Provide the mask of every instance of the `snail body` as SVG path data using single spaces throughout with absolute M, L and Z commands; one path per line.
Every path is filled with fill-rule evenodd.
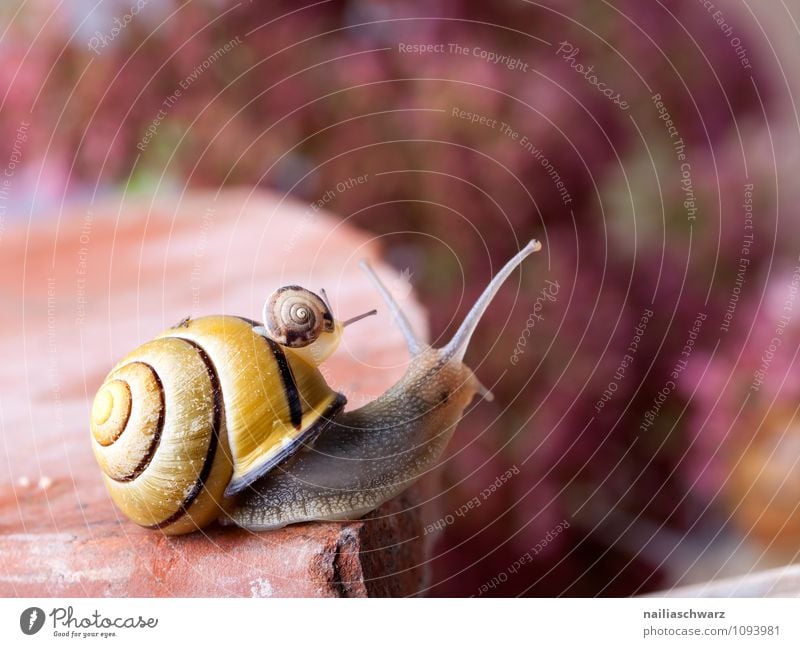
M 475 394 L 483 389 L 469 368 L 462 363 L 445 359 L 439 349 L 427 348 L 420 353 L 402 378 L 379 398 L 358 409 L 336 416 L 328 431 L 320 436 L 312 451 L 303 453 L 287 464 L 267 474 L 244 493 L 237 506 L 223 522 L 236 524 L 255 530 L 267 530 L 293 523 L 320 519 L 334 520 L 360 517 L 402 492 L 435 464 L 447 445 L 464 410 Z
M 491 396 L 462 360 L 472 334 L 495 293 L 519 263 L 541 246 L 533 240 L 499 271 L 446 347 L 431 348 L 417 339 L 406 317 L 370 267 L 362 264 L 405 336 L 412 359 L 404 376 L 381 396 L 357 410 L 344 411 L 345 398 L 327 385 L 317 367 L 336 349 L 344 326 L 362 317 L 340 322 L 333 319 L 326 301 L 297 285 L 280 289 L 266 301 L 264 324 L 233 316 L 211 316 L 183 322 L 141 346 L 114 367 L 96 395 L 91 415 L 92 445 L 112 499 L 127 516 L 140 525 L 170 534 L 190 533 L 216 520 L 260 531 L 311 520 L 333 520 L 360 517 L 404 490 L 435 465 L 451 438 L 460 417 L 475 394 Z

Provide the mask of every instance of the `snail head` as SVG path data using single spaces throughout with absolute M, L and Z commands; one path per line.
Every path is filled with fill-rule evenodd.
M 344 327 L 349 325 L 365 317 L 375 314 L 375 309 L 344 321 L 335 319 L 325 291 L 321 289 L 322 297 L 296 284 L 279 288 L 269 296 L 265 303 L 263 311 L 264 326 L 268 337 L 277 343 L 292 349 L 315 365 L 319 365 L 333 353 L 338 347 Z

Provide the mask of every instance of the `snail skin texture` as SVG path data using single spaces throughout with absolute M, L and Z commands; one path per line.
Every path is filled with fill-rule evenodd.
M 98 391 L 91 410 L 91 443 L 112 500 L 134 523 L 172 535 L 196 531 L 214 521 L 262 531 L 313 520 L 337 520 L 361 517 L 403 491 L 434 465 L 444 451 L 465 408 L 476 394 L 492 397 L 462 361 L 473 332 L 498 289 L 524 258 L 542 247 L 532 240 L 496 274 L 448 344 L 435 349 L 419 341 L 402 311 L 366 261 L 360 263 L 388 307 L 407 342 L 412 359 L 404 376 L 377 399 L 353 411 L 344 411 L 345 398 L 328 387 L 317 367 L 336 350 L 345 326 L 375 311 L 342 322 L 334 319 L 328 301 L 298 286 L 283 287 L 270 296 L 264 307 L 264 324 L 233 316 L 210 316 L 184 321 L 136 349 L 113 368 Z

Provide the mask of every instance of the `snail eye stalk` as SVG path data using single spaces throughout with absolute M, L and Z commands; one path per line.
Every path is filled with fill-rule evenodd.
M 341 323 L 342 327 L 346 327 L 351 324 L 361 320 L 367 317 L 372 316 L 377 314 L 377 310 L 374 309 L 356 316 L 346 320 Z
M 323 300 L 329 311 L 330 312 L 332 312 L 332 309 L 330 301 L 324 288 L 321 288 L 320 291 L 321 296 Z

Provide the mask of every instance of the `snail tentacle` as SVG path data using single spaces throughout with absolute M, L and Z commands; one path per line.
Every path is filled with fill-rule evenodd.
M 362 259 L 359 263 L 360 268 L 364 271 L 388 307 L 396 324 L 401 331 L 405 339 L 409 352 L 412 357 L 419 355 L 426 346 L 416 335 L 408 319 L 397 302 L 389 291 L 385 286 L 369 263 L 367 259 Z

